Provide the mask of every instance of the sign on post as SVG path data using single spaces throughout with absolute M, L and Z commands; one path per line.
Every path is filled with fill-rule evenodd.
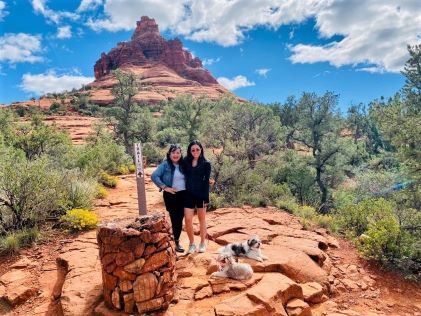
M 146 215 L 147 213 L 146 197 L 145 186 L 145 182 L 143 160 L 141 143 L 137 143 L 135 144 L 134 145 L 134 150 L 136 169 L 136 181 L 137 185 L 138 201 L 139 215 Z

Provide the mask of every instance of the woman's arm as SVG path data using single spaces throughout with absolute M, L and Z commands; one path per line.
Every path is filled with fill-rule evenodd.
M 164 173 L 167 162 L 165 161 L 158 166 L 152 174 L 151 177 L 151 179 L 157 187 L 163 190 L 166 186 L 165 183 L 162 182 L 162 177 Z

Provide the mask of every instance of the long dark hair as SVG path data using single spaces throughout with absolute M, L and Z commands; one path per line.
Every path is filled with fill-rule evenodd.
M 181 146 L 178 144 L 171 144 L 168 151 L 166 155 L 167 160 L 172 166 L 172 161 L 170 157 L 170 154 L 175 151 L 179 149 L 181 154 L 181 156 L 179 162 L 180 164 L 183 160 L 183 156 Z
M 201 162 L 205 160 L 204 152 L 202 144 L 197 140 L 192 140 L 188 146 L 187 151 L 187 158 L 190 162 L 191 161 L 193 160 L 193 156 L 191 152 L 191 148 L 193 145 L 197 145 L 200 147 L 201 151 L 198 161 L 199 162 Z

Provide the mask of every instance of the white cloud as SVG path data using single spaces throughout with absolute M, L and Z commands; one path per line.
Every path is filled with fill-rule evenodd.
M 34 75 L 29 73 L 22 75 L 22 80 L 21 87 L 23 91 L 37 95 L 40 95 L 48 93 L 69 91 L 74 88 L 78 89 L 94 80 L 94 77 L 77 76 L 65 74 L 63 75 L 56 75 L 55 71 L 50 71 L 44 74 L 36 74 Z
M 8 13 L 5 9 L 6 5 L 4 1 L 0 1 L 0 21 L 2 21 L 5 16 L 8 15 L 9 11 Z
M 315 19 L 316 23 L 315 29 L 321 38 L 326 39 L 327 44 L 319 45 L 300 43 L 290 47 L 292 53 L 291 61 L 295 63 L 306 63 L 327 62 L 338 67 L 344 65 L 358 65 L 364 67 L 376 67 L 380 70 L 396 72 L 401 70 L 407 56 L 406 45 L 420 43 L 421 23 L 421 7 L 418 0 L 401 0 L 395 1 L 373 0 L 369 1 L 361 0 L 304 0 L 300 1 L 286 0 L 194 0 L 103 0 L 103 14 L 101 18 L 91 18 L 86 22 L 92 29 L 114 31 L 134 29 L 141 15 L 146 15 L 155 18 L 161 30 L 169 30 L 175 35 L 180 35 L 195 41 L 213 42 L 222 46 L 230 46 L 239 44 L 246 38 L 249 31 L 258 27 L 276 29 L 283 25 L 294 25 L 289 35 L 295 39 L 300 30 L 297 25 L 311 18 Z M 98 5 L 100 0 L 83 0 L 84 6 Z M 329 39 L 336 35 L 344 37 L 335 41 Z M 45 2 L 42 0 L 31 0 L 35 2 Z
M 334 66 L 339 67 L 345 65 L 369 65 L 360 69 L 364 71 L 375 72 L 399 72 L 403 66 L 408 57 L 406 46 L 410 44 L 421 43 L 418 37 L 421 33 L 421 8 L 418 1 L 400 1 L 399 8 L 397 2 L 377 0 L 368 1 L 360 0 L 338 1 L 329 3 L 316 14 L 317 22 L 316 27 L 323 38 L 329 38 L 335 35 L 342 35 L 343 39 L 331 42 L 324 45 L 310 45 L 300 44 L 290 47 L 292 53 L 291 60 L 295 63 L 306 63 L 327 62 Z
M 42 61 L 44 59 L 40 56 L 38 56 L 35 54 L 41 51 L 41 40 L 40 36 L 36 36 L 23 33 L 8 33 L 1 37 L 0 38 L 0 62 L 8 62 L 12 63 L 23 62 L 30 62 L 30 63 Z
M 136 21 L 138 21 L 142 15 L 146 15 L 156 20 L 161 30 L 164 30 L 180 22 L 185 17 L 185 6 L 191 0 L 174 0 L 170 1 L 166 0 L 105 0 L 104 5 L 104 12 L 105 18 L 101 19 L 94 19 L 90 18 L 87 23 L 91 28 L 98 31 L 101 30 L 115 31 L 126 30 L 133 30 L 136 26 Z
M 46 4 L 47 0 L 32 0 L 32 6 L 35 12 L 38 13 L 42 14 L 46 19 L 53 22 L 57 25 L 59 23 L 61 19 L 66 18 L 73 20 L 77 20 L 79 17 L 77 14 L 69 12 L 61 11 L 56 11 L 52 10 L 46 6 Z
M 103 1 L 101 0 L 82 0 L 77 10 L 77 12 L 81 12 L 85 11 L 94 10 L 101 5 Z
M 203 63 L 204 66 L 211 65 L 220 61 L 220 57 L 216 58 L 214 58 L 204 59 L 202 63 Z
M 256 69 L 256 73 L 261 76 L 266 77 L 268 73 L 271 69 L 266 68 L 262 68 L 260 69 Z
M 62 26 L 64 27 L 59 27 L 58 30 L 57 34 L 57 38 L 62 39 L 71 38 L 72 36 L 71 27 L 69 26 Z
M 251 86 L 254 86 L 255 84 L 254 82 L 250 82 L 245 76 L 239 75 L 231 79 L 224 77 L 219 77 L 217 80 L 220 84 L 229 90 L 233 91 L 239 88 Z

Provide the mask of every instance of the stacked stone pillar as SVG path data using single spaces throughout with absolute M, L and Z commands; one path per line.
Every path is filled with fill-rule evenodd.
M 140 217 L 135 220 L 122 220 L 110 222 L 100 226 L 97 234 L 102 270 L 104 299 L 107 306 L 112 309 L 124 311 L 128 313 L 144 313 L 167 308 L 174 296 L 174 288 L 176 281 L 175 266 L 176 258 L 171 228 L 162 213 L 152 213 L 152 214 Z

